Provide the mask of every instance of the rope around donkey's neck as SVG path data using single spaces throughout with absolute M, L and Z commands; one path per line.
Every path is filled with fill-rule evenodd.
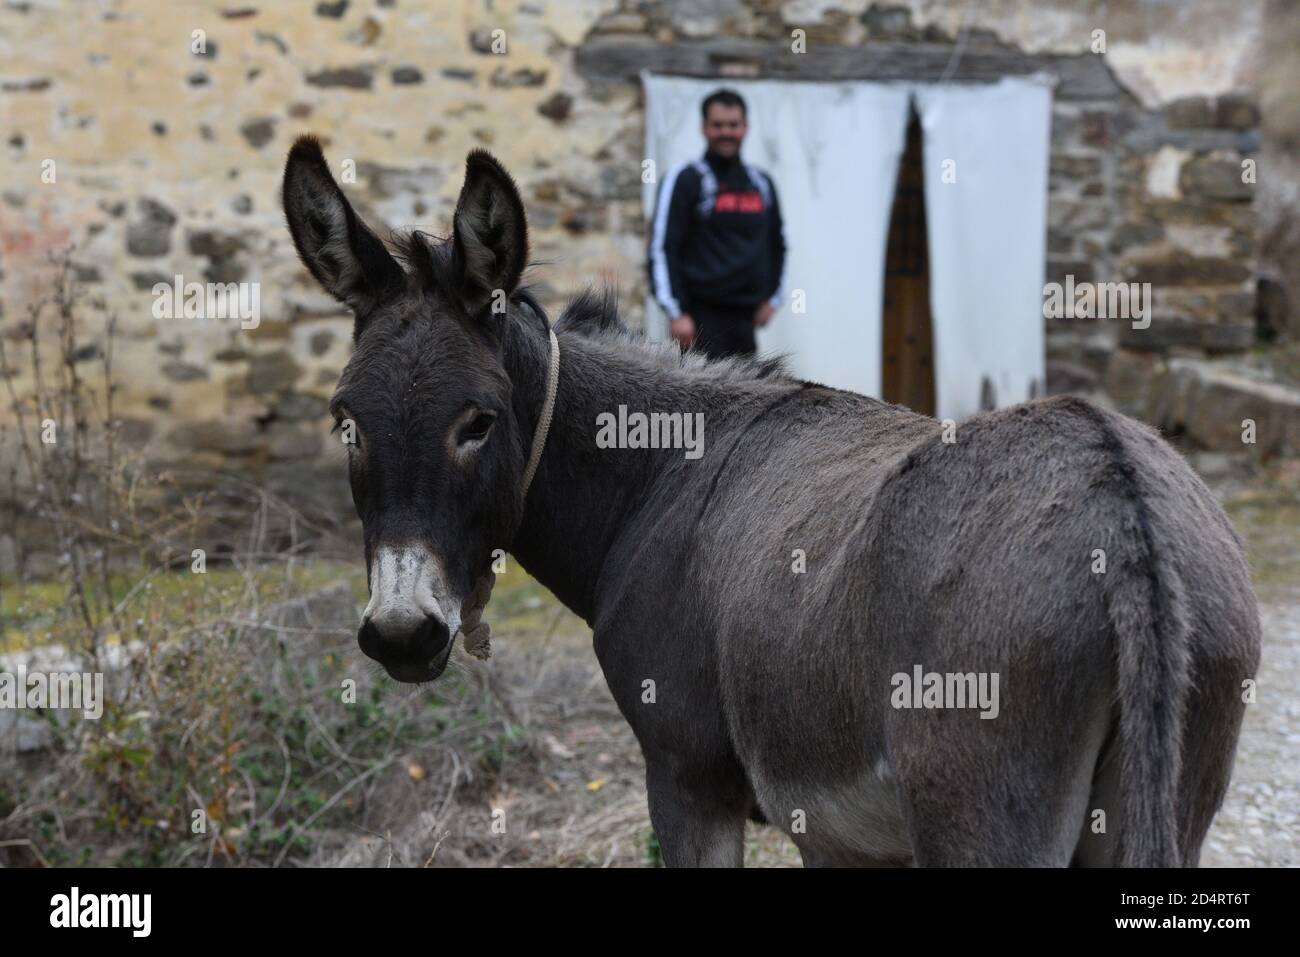
M 465 650 L 471 655 L 483 661 L 490 657 L 490 626 L 481 619 L 495 584 L 495 573 L 490 570 L 476 581 L 474 589 L 462 606 L 462 619 L 459 632 L 463 637 Z M 547 378 L 546 395 L 534 437 L 529 460 L 523 477 L 521 498 L 525 500 L 539 464 L 551 426 L 558 387 L 560 353 L 558 340 L 553 330 L 548 326 L 550 350 Z
M 523 479 L 521 497 L 526 499 L 527 495 L 541 458 L 551 425 L 558 388 L 560 353 L 558 340 L 553 329 L 548 326 L 550 349 L 545 399 L 535 434 L 532 448 Z

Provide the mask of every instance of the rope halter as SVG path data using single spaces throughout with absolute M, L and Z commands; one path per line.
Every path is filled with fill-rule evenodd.
M 490 629 L 488 623 L 481 619 L 495 584 L 495 573 L 490 569 L 477 580 L 474 589 L 462 605 L 462 618 L 459 632 L 463 637 L 465 651 L 482 661 L 490 657 Z M 531 451 L 522 482 L 521 498 L 525 500 L 542 456 L 552 421 L 558 387 L 560 355 L 559 343 L 554 331 L 548 324 L 550 348 L 545 399 L 534 436 Z

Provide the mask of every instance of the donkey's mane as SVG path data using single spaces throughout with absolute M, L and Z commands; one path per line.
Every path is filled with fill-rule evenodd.
M 416 279 L 419 287 L 426 290 L 451 291 L 453 245 L 449 238 L 436 236 L 420 230 L 410 230 L 391 234 L 388 245 L 395 257 L 405 266 L 408 273 Z
M 705 377 L 725 381 L 768 379 L 785 379 L 793 381 L 785 366 L 785 356 L 759 358 L 735 357 L 716 359 L 694 351 L 683 353 L 672 341 L 656 342 L 626 327 L 619 316 L 617 291 L 606 286 L 598 290 L 588 287 L 566 306 L 556 326 L 558 330 L 571 330 L 580 334 L 595 346 L 643 359 L 648 365 L 669 370 L 679 370 L 693 377 Z
M 597 289 L 588 287 L 569 302 L 555 325 L 556 330 L 576 333 L 612 359 L 618 356 L 655 368 L 680 371 L 694 378 L 710 378 L 721 383 L 770 379 L 796 381 L 787 370 L 785 356 L 711 358 L 694 351 L 683 353 L 673 342 L 655 342 L 626 327 L 620 317 L 618 291 L 608 285 Z M 453 294 L 453 245 L 449 238 L 435 236 L 418 229 L 391 235 L 390 246 L 395 256 L 424 290 Z M 549 320 L 531 285 L 523 285 L 513 294 L 512 301 L 531 310 L 543 321 Z

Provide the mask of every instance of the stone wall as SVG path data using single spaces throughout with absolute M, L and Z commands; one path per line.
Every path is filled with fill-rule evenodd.
M 7 342 L 21 342 L 29 309 L 50 283 L 49 254 L 71 246 L 81 280 L 118 316 L 119 412 L 153 456 L 239 470 L 327 509 L 347 509 L 339 456 L 330 454 L 323 405 L 349 352 L 350 319 L 310 281 L 293 255 L 276 194 L 284 155 L 296 134 L 316 132 L 360 210 L 379 227 L 446 230 L 468 150 L 492 149 L 516 175 L 528 203 L 541 296 L 550 307 L 595 278 L 619 285 L 632 323 L 640 320 L 645 232 L 639 192 L 643 132 L 638 67 L 716 74 L 984 79 L 1045 69 L 1058 74 L 1050 199 L 1049 272 L 1102 281 L 1151 281 L 1158 289 L 1156 321 L 1144 333 L 1076 322 L 1052 327 L 1050 342 L 1058 382 L 1104 383 L 1120 346 L 1139 356 L 1189 349 L 1199 355 L 1252 346 L 1256 241 L 1251 189 L 1240 182 L 1239 162 L 1258 154 L 1257 50 L 1266 10 L 1263 0 L 1204 1 L 1171 16 L 1168 3 L 1055 3 L 828 0 L 522 0 L 380 0 L 313 3 L 11 0 L 0 8 L 0 317 Z M 254 330 L 230 320 L 155 318 L 153 287 L 180 274 L 186 281 L 258 283 L 262 317 Z M 808 53 L 789 52 L 794 30 L 805 30 Z M 1091 52 L 1096 29 L 1106 30 L 1107 54 Z
M 1048 321 L 1049 355 L 1076 368 L 1055 370 L 1067 376 L 1083 367 L 1102 376 L 1116 348 L 1158 354 L 1185 347 L 1208 355 L 1241 352 L 1255 344 L 1255 272 L 1257 241 L 1253 185 L 1242 181 L 1242 161 L 1257 158 L 1259 113 L 1250 98 L 1228 93 L 1216 98 L 1200 96 L 1178 99 L 1159 109 L 1146 109 L 1126 97 L 1070 103 L 1058 100 L 1054 111 L 1049 203 L 1048 280 L 1102 283 L 1150 283 L 1154 299 L 1150 326 L 1111 320 L 1062 319 Z
M 477 4 L 458 2 L 186 3 L 169 0 L 67 4 L 32 2 L 0 6 L 0 309 L 7 342 L 22 344 L 29 308 L 53 283 L 49 255 L 72 245 L 80 277 L 117 314 L 118 413 L 155 457 L 239 470 L 295 497 L 314 490 L 325 507 L 350 510 L 340 457 L 328 446 L 325 402 L 350 351 L 351 320 L 298 265 L 277 196 L 286 151 L 299 133 L 318 133 L 340 179 L 350 161 L 357 181 L 347 187 L 363 214 L 381 229 L 416 226 L 440 233 L 447 228 L 468 150 L 487 146 L 516 173 L 529 203 L 536 259 L 551 263 L 534 273 L 551 303 L 603 272 L 630 287 L 640 258 L 639 166 L 612 164 L 607 149 L 634 128 L 636 92 L 593 98 L 572 69 L 572 51 L 609 4 Z M 179 274 L 187 281 L 257 282 L 262 316 L 255 330 L 234 321 L 154 317 L 152 288 Z M 504 31 L 505 52 L 492 52 L 496 30 Z M 103 346 L 102 328 L 91 323 L 88 336 Z

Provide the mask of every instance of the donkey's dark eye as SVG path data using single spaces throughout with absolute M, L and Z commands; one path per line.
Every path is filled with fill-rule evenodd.
M 483 440 L 489 433 L 495 421 L 495 415 L 490 413 L 478 413 L 461 430 L 458 442 L 462 444 Z

